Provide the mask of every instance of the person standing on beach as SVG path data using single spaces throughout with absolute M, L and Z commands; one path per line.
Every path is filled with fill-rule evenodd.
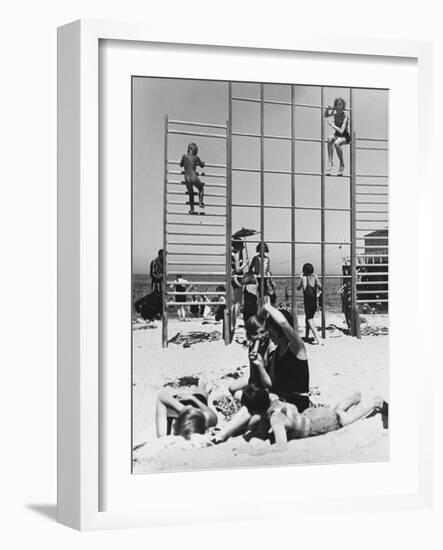
M 151 292 L 161 294 L 162 292 L 163 273 L 164 257 L 164 253 L 163 249 L 160 249 L 156 258 L 151 261 L 150 266 L 151 288 Z
M 194 187 L 196 187 L 198 191 L 199 201 L 199 207 L 204 209 L 204 183 L 199 178 L 196 171 L 197 167 L 204 168 L 205 164 L 198 155 L 198 148 L 195 143 L 191 143 L 188 145 L 187 154 L 183 154 L 180 165 L 184 170 L 185 183 L 189 197 L 189 201 L 190 207 L 189 214 L 194 214 Z
M 171 285 L 171 289 L 172 289 L 177 293 L 184 293 L 175 295 L 175 300 L 177 304 L 182 304 L 186 303 L 187 299 L 185 292 L 189 291 L 192 286 L 186 287 L 188 283 L 180 274 L 177 274 L 175 282 Z M 183 305 L 177 305 L 177 312 L 179 321 L 186 321 L 186 307 Z
M 314 269 L 311 263 L 305 263 L 303 267 L 299 283 L 297 287 L 297 291 L 303 289 L 303 293 L 305 314 L 305 341 L 308 342 L 310 330 L 313 333 L 316 343 L 320 345 L 321 343 L 315 327 L 314 318 L 317 308 L 317 291 L 322 291 L 322 287 L 317 276 L 314 273 Z
M 261 264 L 262 246 L 263 248 L 263 266 L 264 288 L 264 295 L 269 297 L 272 305 L 274 305 L 276 301 L 276 295 L 275 290 L 276 286 L 272 278 L 270 267 L 269 248 L 267 244 L 264 242 L 258 244 L 256 248 L 257 253 L 253 258 L 248 272 L 255 275 L 257 279 L 258 291 L 260 295 L 261 288 L 261 278 L 262 268 Z

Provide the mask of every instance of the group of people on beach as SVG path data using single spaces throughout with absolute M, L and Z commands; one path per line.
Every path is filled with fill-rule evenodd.
M 381 397 L 363 400 L 360 392 L 355 392 L 332 408 L 328 406 L 314 406 L 310 398 L 308 353 L 305 344 L 311 341 L 309 337 L 312 332 L 315 343 L 321 344 L 314 322 L 314 317 L 318 307 L 323 307 L 322 285 L 311 263 L 304 263 L 297 286 L 303 293 L 305 320 L 305 338 L 301 338 L 297 325 L 287 308 L 276 308 L 277 286 L 272 276 L 268 245 L 262 241 L 256 245 L 256 255 L 249 262 L 245 241 L 240 238 L 233 238 L 231 247 L 232 325 L 234 329 L 241 309 L 246 333 L 249 367 L 249 374 L 232 382 L 229 387 L 231 394 L 242 406 L 227 424 L 212 434 L 212 443 L 219 443 L 241 434 L 246 440 L 268 440 L 270 450 L 285 450 L 290 440 L 320 435 L 339 429 L 371 415 L 380 413 L 387 428 L 388 405 Z M 212 387 L 205 381 L 201 381 L 195 390 L 176 395 L 163 389 L 158 395 L 156 407 L 156 429 L 158 437 L 174 434 L 188 440 L 205 434 L 218 423 L 218 416 L 211 407 L 209 396 Z M 334 132 L 327 138 L 329 163 L 325 175 L 332 175 L 334 149 L 339 159 L 338 177 L 344 173 L 343 146 L 350 143 L 350 123 L 343 98 L 336 98 L 332 107 L 327 107 L 324 115 Z M 180 162 L 188 195 L 189 214 L 195 214 L 195 195 L 198 195 L 198 206 L 204 210 L 204 185 L 197 170 L 206 166 L 198 155 L 198 146 L 191 142 Z M 191 314 L 205 316 L 205 309 L 212 301 L 192 283 L 177 275 L 176 280 L 170 284 L 177 306 L 179 320 L 185 320 L 187 295 L 192 296 Z M 163 251 L 160 250 L 150 269 L 153 290 L 161 292 L 163 272 Z M 225 310 L 225 294 L 231 290 L 220 286 L 216 290 L 218 307 L 215 311 L 215 320 L 223 320 Z M 347 322 L 349 327 L 349 283 L 345 283 L 340 290 Z
M 355 392 L 332 408 L 327 406 L 312 406 L 309 393 L 309 365 L 306 347 L 295 326 L 291 314 L 286 310 L 278 310 L 267 300 L 261 309 L 245 323 L 248 342 L 249 375 L 233 381 L 228 390 L 241 402 L 241 407 L 229 422 L 213 436 L 212 443 L 219 443 L 233 437 L 242 435 L 248 442 L 254 439 L 269 442 L 268 450 L 285 450 L 290 440 L 320 435 L 336 430 L 376 413 L 382 414 L 383 424 L 387 428 L 388 404 L 380 397 L 363 400 L 359 392 Z M 202 435 L 218 424 L 217 413 L 209 405 L 210 384 L 200 383 L 198 388 L 191 393 L 174 395 L 165 391 L 159 392 L 156 410 L 156 426 L 158 438 L 172 433 L 189 441 L 196 434 Z

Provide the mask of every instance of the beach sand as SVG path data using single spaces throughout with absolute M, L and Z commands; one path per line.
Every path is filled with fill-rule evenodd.
M 219 445 L 202 448 L 189 448 L 185 445 L 164 446 L 155 436 L 155 404 L 157 392 L 167 384 L 175 384 L 180 377 L 203 377 L 213 385 L 210 402 L 228 394 L 227 387 L 235 375 L 248 373 L 247 349 L 237 341 L 226 347 L 221 337 L 221 324 L 203 324 L 201 319 L 184 322 L 173 320 L 169 322 L 169 338 L 179 333 L 205 332 L 218 339 L 194 344 L 189 347 L 172 343 L 164 350 L 161 345 L 161 323 L 135 323 L 133 327 L 133 413 L 134 473 L 292 464 L 385 461 L 389 458 L 389 432 L 383 428 L 380 414 L 326 435 L 289 442 L 288 450 L 281 452 L 262 452 L 269 449 L 266 443 L 257 447 L 238 437 Z M 310 369 L 310 383 L 313 402 L 334 405 L 341 399 L 359 390 L 364 398 L 380 394 L 388 401 L 389 382 L 388 367 L 388 340 L 387 331 L 388 315 L 365 315 L 366 323 L 362 324 L 363 336 L 361 340 L 343 334 L 343 315 L 327 314 L 327 339 L 324 346 L 307 345 Z M 237 329 L 236 338 L 243 340 L 243 329 Z M 219 426 L 225 422 L 223 415 L 219 413 Z M 321 320 L 316 317 L 317 326 Z

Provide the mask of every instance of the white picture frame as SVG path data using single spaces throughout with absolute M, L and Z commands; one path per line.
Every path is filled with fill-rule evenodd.
M 99 227 L 100 198 L 99 187 L 99 40 L 176 44 L 190 44 L 186 29 L 165 32 L 156 25 L 149 26 L 114 22 L 92 21 L 78 21 L 60 28 L 58 34 L 58 220 L 58 293 L 58 522 L 82 530 L 153 525 L 193 521 L 191 515 L 185 514 L 179 519 L 177 513 L 169 513 L 162 507 L 147 506 L 143 508 L 102 511 L 100 505 L 100 437 L 100 375 L 101 369 L 99 349 L 100 326 L 99 303 L 100 250 Z M 422 137 L 418 153 L 422 159 L 419 170 L 420 185 L 427 190 L 431 184 L 428 140 L 431 133 L 431 45 L 425 42 L 362 39 L 349 37 L 301 36 L 270 36 L 265 38 L 257 31 L 248 30 L 241 37 L 231 36 L 222 29 L 217 33 L 212 30 L 209 37 L 201 32 L 193 43 L 203 49 L 209 45 L 239 49 L 246 48 L 310 52 L 314 54 L 324 52 L 347 55 L 389 56 L 393 58 L 412 58 L 417 62 L 419 88 L 418 93 L 419 133 Z M 338 498 L 335 507 L 344 512 L 357 506 L 364 510 L 372 508 L 416 508 L 430 505 L 432 492 L 431 436 L 428 407 L 424 407 L 426 396 L 420 382 L 419 399 L 420 418 L 417 489 L 406 494 L 401 492 L 382 496 L 365 496 Z M 255 501 L 248 508 L 234 507 L 223 519 L 238 518 L 239 513 L 246 519 L 263 517 L 266 501 L 264 495 L 262 501 Z M 331 507 L 331 500 L 322 503 L 321 497 L 302 503 L 305 510 Z M 218 519 L 202 503 L 200 520 L 209 521 Z M 423 380 L 429 380 L 431 367 L 423 364 Z M 426 226 L 422 228 L 425 233 L 431 230 Z

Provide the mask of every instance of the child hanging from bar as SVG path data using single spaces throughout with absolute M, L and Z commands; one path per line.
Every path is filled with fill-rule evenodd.
M 304 263 L 297 290 L 303 289 L 303 293 L 305 314 L 305 341 L 309 342 L 309 333 L 312 331 L 316 343 L 320 345 L 322 343 L 319 338 L 315 327 L 314 318 L 317 308 L 317 300 L 318 290 L 322 291 L 322 287 L 317 276 L 314 273 L 314 269 L 313 265 L 309 263 Z
M 325 111 L 324 116 L 328 119 L 327 122 L 335 132 L 327 137 L 328 150 L 328 166 L 326 171 L 326 175 L 330 175 L 333 167 L 333 152 L 334 147 L 339 160 L 339 170 L 336 176 L 343 176 L 344 168 L 344 162 L 342 146 L 351 143 L 351 137 L 349 131 L 349 117 L 346 113 L 346 104 L 343 98 L 340 97 L 335 99 L 333 107 L 328 106 Z
M 180 166 L 184 168 L 184 172 L 185 182 L 189 199 L 190 209 L 188 214 L 194 214 L 194 187 L 198 189 L 199 203 L 199 207 L 204 209 L 204 184 L 198 176 L 196 171 L 197 167 L 204 168 L 205 164 L 198 155 L 198 148 L 195 143 L 191 143 L 188 145 L 187 154 L 183 154 L 180 164 Z

